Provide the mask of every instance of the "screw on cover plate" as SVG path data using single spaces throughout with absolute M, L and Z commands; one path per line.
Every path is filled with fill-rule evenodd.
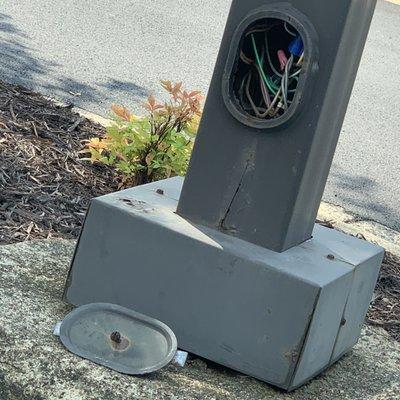
M 117 331 L 110 333 L 110 339 L 115 343 L 120 344 L 122 340 L 121 335 L 118 331 Z
M 164 194 L 164 190 L 159 188 L 159 189 L 156 190 L 156 193 L 162 195 Z
M 335 258 L 335 256 L 331 254 L 328 254 L 327 257 L 329 260 L 334 260 Z

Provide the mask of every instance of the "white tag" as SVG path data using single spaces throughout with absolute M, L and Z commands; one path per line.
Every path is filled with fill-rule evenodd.
M 58 336 L 60 336 L 60 330 L 62 322 L 63 321 L 59 321 L 59 323 L 58 321 L 54 327 L 53 331 L 53 335 Z
M 188 353 L 184 351 L 177 350 L 177 351 L 173 360 L 173 363 L 181 367 L 184 367 L 188 356 Z

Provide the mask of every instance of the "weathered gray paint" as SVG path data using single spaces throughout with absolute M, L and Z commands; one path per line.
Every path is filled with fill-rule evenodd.
M 334 351 L 332 355 L 332 361 L 339 359 L 347 350 L 349 343 L 353 345 L 357 343 L 359 337 L 358 332 L 361 328 L 364 322 L 364 316 L 367 312 L 373 290 L 375 286 L 379 272 L 377 265 L 380 265 L 382 261 L 381 255 L 379 254 L 362 261 L 359 268 L 354 271 L 352 286 L 343 317 L 347 321 L 345 325 L 341 326 L 337 337 Z
M 351 321 L 362 321 L 371 296 L 383 249 L 323 227 L 316 226 L 313 238 L 281 254 L 206 227 L 194 224 L 175 213 L 182 182 L 182 178 L 174 178 L 101 197 L 92 201 L 73 261 L 65 292 L 65 299 L 75 305 L 97 302 L 108 302 L 121 305 L 158 319 L 170 326 L 177 336 L 178 347 L 289 390 L 300 385 L 332 363 L 336 347 L 341 353 L 350 349 L 360 332 L 359 322 L 346 324 L 339 333 L 342 316 L 348 314 Z M 164 189 L 164 195 L 156 194 L 157 187 Z M 364 294 L 360 297 L 357 292 L 361 285 Z M 336 255 L 334 260 L 327 259 L 328 254 Z M 366 270 L 374 273 L 357 273 Z
M 330 362 L 337 335 L 338 327 L 340 325 L 348 293 L 350 289 L 351 279 L 347 279 L 339 282 L 335 281 L 332 283 L 325 285 L 322 289 L 315 309 L 315 313 L 308 332 L 301 359 L 297 367 L 295 376 L 293 377 L 292 386 L 296 387 L 306 381 L 318 371 L 324 369 Z M 349 267 L 348 269 L 349 273 L 353 269 Z M 331 306 L 335 303 L 335 307 Z
M 376 0 L 353 0 L 325 1 L 293 0 L 289 2 L 279 2 L 272 0 L 234 0 L 222 42 L 189 170 L 186 178 L 177 212 L 194 222 L 221 230 L 226 233 L 277 251 L 283 251 L 310 238 L 352 88 L 374 9 Z M 225 78 L 225 66 L 236 28 L 246 16 L 257 8 L 279 3 L 287 7 L 293 6 L 306 16 L 314 27 L 318 38 L 315 45 L 319 54 L 318 64 L 308 65 L 314 74 L 304 90 L 300 113 L 286 124 L 272 129 L 255 129 L 241 123 L 231 115 L 223 101 L 222 84 Z

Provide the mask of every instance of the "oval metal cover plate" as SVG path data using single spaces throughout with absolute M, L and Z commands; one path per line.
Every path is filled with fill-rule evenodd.
M 163 323 L 157 320 L 120 306 L 106 303 L 94 303 L 79 307 L 69 313 L 63 321 L 60 328 L 60 340 L 68 350 L 79 356 L 122 373 L 132 375 L 140 375 L 157 371 L 169 363 L 173 358 L 177 349 L 177 340 L 171 329 Z

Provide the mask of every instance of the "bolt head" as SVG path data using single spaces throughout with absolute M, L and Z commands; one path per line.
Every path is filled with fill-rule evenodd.
M 122 340 L 121 335 L 118 331 L 115 331 L 110 334 L 110 339 L 115 343 L 120 344 Z

